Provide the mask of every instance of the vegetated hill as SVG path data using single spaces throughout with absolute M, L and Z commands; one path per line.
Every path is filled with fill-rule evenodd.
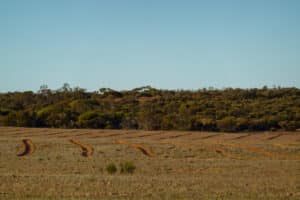
M 51 90 L 44 86 L 36 93 L 30 91 L 26 92 L 12 92 L 0 94 L 0 125 L 9 126 L 40 127 L 81 128 L 129 129 L 158 130 L 193 130 L 212 131 L 235 132 L 246 131 L 287 130 L 292 131 L 300 128 L 300 89 L 294 88 L 286 88 L 238 89 L 227 88 L 222 90 L 214 89 L 202 89 L 194 91 L 182 90 L 162 90 L 153 88 L 149 86 L 138 88 L 128 91 L 117 91 L 107 88 L 102 88 L 98 91 L 89 92 L 81 88 L 71 88 L 67 83 L 61 89 Z

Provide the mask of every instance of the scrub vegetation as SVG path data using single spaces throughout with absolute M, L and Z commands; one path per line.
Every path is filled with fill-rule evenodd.
M 212 88 L 192 91 L 184 90 L 160 90 L 148 86 L 126 91 L 117 91 L 107 88 L 102 88 L 97 91 L 89 92 L 81 88 L 71 88 L 68 84 L 64 84 L 62 88 L 55 90 L 51 90 L 46 86 L 41 86 L 40 90 L 36 93 L 30 91 L 24 92 L 12 92 L 0 94 L 0 125 L 8 126 L 31 127 L 81 128 L 122 129 L 157 130 L 188 130 L 222 132 L 264 131 L 268 130 L 273 131 L 294 131 L 300 128 L 300 90 L 296 88 L 269 88 L 265 87 L 260 89 L 235 89 L 229 88 L 220 90 Z

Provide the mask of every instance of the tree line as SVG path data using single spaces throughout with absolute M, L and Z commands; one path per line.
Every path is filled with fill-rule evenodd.
M 254 131 L 272 131 L 281 130 L 294 131 L 300 128 L 300 88 L 269 88 L 237 89 L 229 88 L 223 89 L 205 88 L 197 90 L 168 90 L 156 89 L 149 86 L 137 88 L 130 90 L 118 91 L 108 88 L 102 88 L 97 91 L 90 92 L 78 87 L 71 88 L 69 84 L 64 84 L 61 88 L 54 90 L 49 89 L 46 85 L 41 86 L 38 92 L 31 91 L 0 93 L 0 125 L 5 126 L 34 127 L 80 128 L 123 129 L 162 130 L 187 130 L 233 132 Z

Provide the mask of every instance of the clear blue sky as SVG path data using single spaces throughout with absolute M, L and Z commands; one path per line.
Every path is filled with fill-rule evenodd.
M 53 89 L 57 89 L 65 82 L 91 90 L 95 90 L 102 87 L 108 87 L 116 89 L 129 89 L 145 85 L 150 85 L 158 88 L 179 89 L 194 89 L 211 86 L 219 88 L 228 87 L 239 87 L 246 88 L 278 85 L 300 87 L 300 0 L 294 0 L 179 0 L 55 0 L 0 0 L 0 92 L 10 91 L 37 90 L 41 84 L 46 84 Z

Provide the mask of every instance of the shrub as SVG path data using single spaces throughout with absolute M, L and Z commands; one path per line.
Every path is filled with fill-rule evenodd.
M 282 121 L 280 122 L 279 123 L 280 127 L 287 131 L 294 131 L 298 128 L 296 127 L 299 127 L 299 123 L 298 123 L 295 121 Z
M 136 167 L 133 162 L 127 161 L 129 162 L 121 163 L 120 168 L 121 166 L 121 173 L 126 173 L 133 174 L 136 168 Z
M 117 168 L 115 164 L 113 163 L 111 163 L 107 165 L 106 170 L 109 174 L 115 174 L 117 172 Z
M 233 117 L 226 117 L 220 120 L 217 120 L 217 127 L 218 127 L 220 131 L 225 132 L 235 132 L 237 130 L 237 126 L 236 119 Z

